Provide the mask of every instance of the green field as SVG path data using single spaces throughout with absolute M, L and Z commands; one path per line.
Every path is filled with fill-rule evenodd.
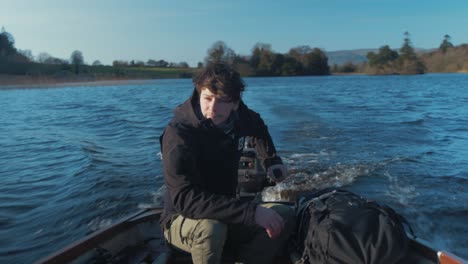
M 101 66 L 79 65 L 78 70 L 74 65 L 66 64 L 44 64 L 32 62 L 27 62 L 23 63 L 0 63 L 0 74 L 19 76 L 42 77 L 55 78 L 59 79 L 64 78 L 73 78 L 110 79 L 116 78 L 121 79 L 145 79 L 168 78 L 191 78 L 195 70 L 194 68 L 178 68 L 138 67 L 127 67 Z
M 135 77 L 158 78 L 191 78 L 195 70 L 196 69 L 190 68 L 168 68 L 146 67 L 127 67 L 123 68 L 116 68 L 122 71 L 125 75 Z

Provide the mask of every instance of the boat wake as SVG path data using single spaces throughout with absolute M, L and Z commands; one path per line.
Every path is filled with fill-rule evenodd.
M 311 153 L 307 154 L 294 154 L 284 158 L 284 162 L 288 165 L 289 176 L 282 182 L 272 187 L 265 188 L 262 194 L 263 201 L 295 201 L 297 197 L 301 194 L 329 187 L 341 187 L 349 185 L 356 181 L 359 177 L 371 175 L 375 171 L 386 166 L 391 163 L 400 162 L 402 158 L 394 158 L 380 162 L 368 163 L 346 164 L 339 163 L 330 165 L 326 165 L 322 162 L 323 158 L 326 153 Z
M 361 164 L 352 164 L 348 165 L 342 164 L 337 164 L 337 165 L 329 167 L 321 171 L 315 172 L 313 170 L 303 169 L 289 169 L 289 176 L 282 182 L 272 187 L 265 188 L 262 194 L 263 201 L 295 201 L 298 195 L 312 191 L 329 187 L 340 187 L 348 185 L 355 181 L 358 177 L 369 174 L 373 170 L 372 166 Z

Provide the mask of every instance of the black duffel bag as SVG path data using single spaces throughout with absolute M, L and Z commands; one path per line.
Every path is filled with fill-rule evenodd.
M 296 247 L 302 254 L 302 262 L 315 264 L 324 263 L 330 264 L 335 263 L 363 264 L 396 263 L 405 256 L 408 247 L 409 239 L 406 234 L 403 224 L 406 220 L 389 207 L 365 199 L 358 195 L 348 191 L 334 188 L 336 189 L 326 189 L 316 193 L 299 197 L 296 203 L 298 226 L 293 240 Z

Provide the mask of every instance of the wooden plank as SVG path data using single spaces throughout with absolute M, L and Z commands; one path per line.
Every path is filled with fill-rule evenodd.
M 108 227 L 93 233 L 78 241 L 36 262 L 36 264 L 58 264 L 70 262 L 86 253 L 96 247 L 101 243 L 124 231 L 129 229 L 142 222 L 148 221 L 150 218 L 159 217 L 162 210 L 160 209 L 144 209 L 130 216 L 126 217 L 112 225 Z

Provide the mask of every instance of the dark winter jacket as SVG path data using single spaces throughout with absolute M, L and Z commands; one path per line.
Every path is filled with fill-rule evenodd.
M 165 226 L 169 223 L 173 216 L 179 214 L 192 219 L 215 219 L 228 224 L 233 223 L 255 224 L 255 215 L 256 203 L 236 200 L 236 194 L 239 160 L 243 145 L 243 140 L 247 136 L 252 136 L 257 154 L 267 168 L 272 165 L 281 163 L 281 159 L 276 155 L 276 151 L 266 126 L 258 114 L 251 110 L 241 101 L 238 110 L 233 132 L 227 134 L 221 129 L 215 126 L 210 119 L 199 118 L 195 110 L 198 105 L 198 95 L 195 90 L 192 97 L 174 110 L 174 116 L 161 137 L 161 144 L 164 178 L 167 189 L 164 204 L 164 211 L 160 223 Z

